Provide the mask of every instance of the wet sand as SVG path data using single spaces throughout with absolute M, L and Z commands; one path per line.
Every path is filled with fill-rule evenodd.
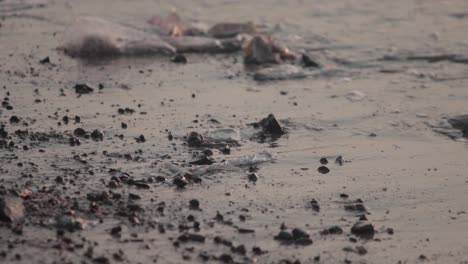
M 468 146 L 464 140 L 456 141 L 434 132 L 426 123 L 438 122 L 442 117 L 468 113 L 467 98 L 468 65 L 463 63 L 395 60 L 379 60 L 387 55 L 407 53 L 416 55 L 457 54 L 468 56 L 466 33 L 468 5 L 467 1 L 265 1 L 200 1 L 196 4 L 185 1 L 42 1 L 46 6 L 7 12 L 9 1 L 0 1 L 0 86 L 1 98 L 7 97 L 12 109 L 0 108 L 0 120 L 14 145 L 0 149 L 0 189 L 3 194 L 12 190 L 30 189 L 33 193 L 25 199 L 25 223 L 20 232 L 8 224 L 0 224 L 0 263 L 194 263 L 231 261 L 238 263 L 417 263 L 466 263 L 468 259 L 468 174 Z M 341 74 L 278 82 L 255 82 L 242 63 L 242 54 L 187 54 L 188 64 L 173 64 L 168 57 L 126 58 L 88 62 L 68 57 L 55 49 L 63 43 L 63 32 L 75 17 L 82 15 L 98 16 L 141 29 L 150 29 L 146 22 L 151 16 L 168 14 L 173 7 L 184 18 L 207 22 L 251 22 L 268 27 L 293 50 L 317 56 L 328 67 L 340 69 Z M 148 179 L 160 176 L 152 163 L 168 159 L 183 165 L 190 159 L 193 151 L 182 138 L 191 131 L 205 132 L 215 128 L 245 128 L 270 114 L 274 114 L 289 132 L 274 142 L 261 143 L 245 139 L 226 156 L 213 149 L 216 162 L 266 150 L 278 153 L 276 162 L 259 165 L 258 181 L 254 184 L 248 180 L 248 172 L 226 172 L 202 177 L 202 184 L 190 184 L 180 191 L 170 179 L 163 183 L 147 180 L 148 190 L 127 184 L 115 189 L 107 188 L 112 175 L 127 173 L 132 179 Z M 310 234 L 313 245 L 285 245 L 274 239 L 283 223 L 290 229 L 298 227 Z M 57 215 L 75 215 L 88 223 L 84 230 L 62 232 L 53 222 Z M 363 213 L 376 230 L 374 239 L 361 239 L 349 231 Z M 104 140 L 81 139 L 81 146 L 69 146 L 69 137 L 78 126 L 90 132 L 97 128 L 104 133 Z M 87 194 L 104 191 L 112 192 L 110 202 L 90 201 Z M 73 87 L 78 83 L 88 83 L 96 88 L 93 93 L 77 96 Z M 186 232 L 204 235 L 205 242 L 181 242 L 180 236 Z M 357 199 L 362 200 L 367 212 L 351 212 L 344 207 Z M 321 235 L 321 231 L 335 225 L 343 228 L 343 234 Z M 322 157 L 328 158 L 328 175 L 317 172 Z M 191 210 L 188 203 L 193 199 L 199 199 L 201 210 Z M 366 96 L 353 101 L 346 96 L 354 90 Z M 217 235 L 233 242 L 232 246 L 215 243 Z M 118 108 L 135 109 L 133 114 L 118 114 Z M 120 236 L 109 234 L 115 226 L 122 226 Z M 340 154 L 346 162 L 341 167 L 333 162 Z M 320 206 L 318 213 L 309 204 L 314 198 Z M 20 124 L 9 123 L 12 116 L 20 117 Z M 23 140 L 17 130 L 28 131 L 29 135 Z M 147 141 L 139 143 L 134 139 L 143 134 Z M 366 254 L 357 252 L 360 245 L 366 249 Z M 63 121 L 64 115 L 71 119 L 67 126 Z M 51 63 L 38 63 L 49 56 Z M 80 123 L 73 122 L 75 115 L 80 117 Z M 141 198 L 128 198 L 130 192 Z M 245 245 L 245 255 L 238 246 Z M 252 247 L 261 247 L 262 254 Z M 129 126 L 121 129 L 122 121 Z

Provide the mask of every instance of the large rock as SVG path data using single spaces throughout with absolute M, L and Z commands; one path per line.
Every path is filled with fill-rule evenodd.
M 20 198 L 15 196 L 9 195 L 7 195 L 0 198 L 0 219 L 1 221 L 10 222 L 20 222 L 24 220 L 24 209 L 23 200 Z

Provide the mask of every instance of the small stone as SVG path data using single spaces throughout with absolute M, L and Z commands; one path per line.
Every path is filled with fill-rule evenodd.
M 320 166 L 317 170 L 318 172 L 322 174 L 326 174 L 330 172 L 330 170 L 325 166 Z
M 338 156 L 335 160 L 335 163 L 340 166 L 342 166 L 344 163 L 343 157 L 342 156 Z
M 256 128 L 261 128 L 263 134 L 279 136 L 285 134 L 285 132 L 273 114 L 270 114 L 265 118 L 256 123 L 250 124 L 252 125 Z
M 138 195 L 133 193 L 129 193 L 128 197 L 129 197 L 130 200 L 140 200 L 141 198 L 142 197 Z
M 195 199 L 193 199 L 189 201 L 189 205 L 190 209 L 195 210 L 199 210 L 200 208 L 200 204 L 199 200 Z
M 92 139 L 98 141 L 102 141 L 104 139 L 104 135 L 103 134 L 100 130 L 96 129 L 90 134 L 92 135 L 90 135 Z
M 187 137 L 187 142 L 189 146 L 194 147 L 202 145 L 204 141 L 203 136 L 202 136 L 198 133 L 194 131 L 193 131 L 189 133 Z
M 252 182 L 257 182 L 258 178 L 257 174 L 256 173 L 252 173 L 248 175 L 248 180 Z
M 83 219 L 79 218 L 75 218 L 67 215 L 64 215 L 56 217 L 56 227 L 60 229 L 64 229 L 70 231 L 68 232 L 73 232 L 78 230 L 82 230 L 86 227 L 86 223 Z
M 329 234 L 333 235 L 338 234 L 342 234 L 343 232 L 342 228 L 341 228 L 338 226 L 333 226 L 320 232 L 321 235 L 329 235 Z
M 76 128 L 73 133 L 75 135 L 73 136 L 80 137 L 84 137 L 86 135 L 86 131 L 82 128 Z
M 230 147 L 231 146 L 228 145 L 224 146 L 221 150 L 220 148 L 221 153 L 223 153 L 225 155 L 230 155 L 231 151 Z
M 261 255 L 266 253 L 266 251 L 263 251 L 260 247 L 256 246 L 255 245 L 252 249 L 253 254 L 256 255 Z
M 174 177 L 173 183 L 179 188 L 184 188 L 188 183 L 188 181 L 183 177 L 176 177 L 175 179 Z
M 394 233 L 394 229 L 392 228 L 387 228 L 386 232 L 388 233 L 386 234 L 393 235 Z
M 367 249 L 362 246 L 356 246 L 355 251 L 356 253 L 360 255 L 364 255 L 368 253 Z
M 371 238 L 374 236 L 375 232 L 374 228 L 372 224 L 366 221 L 360 221 L 356 223 L 355 223 L 351 229 L 351 233 L 362 238 Z
M 62 119 L 62 120 L 66 126 L 67 124 L 68 126 L 69 121 L 69 117 L 68 116 L 64 116 Z
M 284 231 L 280 231 L 274 238 L 275 240 L 284 241 L 290 241 L 294 240 L 294 239 L 293 235 L 289 232 L 282 230 Z
M 302 64 L 306 67 L 321 68 L 321 65 L 313 60 L 311 57 L 306 54 L 303 54 L 302 57 Z
M 46 57 L 45 58 L 40 60 L 39 63 L 42 64 L 49 64 L 51 62 L 49 57 L 48 56 Z
M 76 84 L 74 87 L 76 93 L 81 95 L 82 94 L 88 94 L 93 92 L 94 90 L 95 89 L 91 87 L 87 84 L 82 83 L 80 84 Z
M 205 241 L 205 236 L 198 234 L 187 233 L 178 237 L 178 240 L 181 242 L 195 242 L 204 243 Z
M 235 247 L 233 246 L 231 249 L 234 254 L 235 253 L 242 255 L 245 255 L 247 251 L 244 245 L 239 245 Z
M 201 155 L 197 157 L 195 157 L 191 162 L 190 160 L 189 164 L 196 165 L 210 165 L 214 163 L 212 159 L 205 155 Z
M 221 262 L 228 263 L 233 263 L 233 259 L 231 255 L 227 254 L 223 254 L 218 258 Z
M 175 63 L 187 64 L 185 63 L 187 63 L 187 59 L 185 55 L 181 54 L 176 54 L 172 59 L 171 57 L 171 61 Z
M 113 236 L 120 236 L 122 231 L 122 227 L 120 226 L 121 225 L 114 227 L 110 230 L 110 234 Z
M 127 129 L 128 125 L 127 124 L 122 122 L 121 125 L 122 130 L 123 129 Z
M 80 140 L 74 137 L 71 137 L 69 140 L 70 147 L 71 146 L 79 146 L 81 144 Z
M 167 179 L 163 176 L 158 176 L 155 178 L 157 182 L 165 182 L 166 180 Z
M 142 143 L 146 142 L 146 139 L 144 135 L 140 135 L 140 136 L 136 138 L 137 143 Z
M 9 121 L 10 123 L 15 124 L 20 122 L 20 119 L 16 116 L 11 116 L 10 120 Z
M 302 237 L 304 238 L 300 238 L 294 241 L 295 244 L 298 245 L 304 246 L 311 245 L 313 243 L 312 239 L 311 239 L 308 237 Z
M 321 158 L 320 161 L 321 164 L 324 165 L 328 164 L 328 160 L 325 158 Z
M 120 185 L 117 181 L 112 180 L 108 183 L 108 187 L 112 189 L 118 188 Z
M 93 263 L 98 264 L 109 264 L 111 263 L 110 259 L 104 256 L 99 256 L 101 257 L 97 257 L 92 260 Z
M 59 184 L 64 184 L 64 180 L 62 176 L 58 176 L 55 178 L 55 182 Z
M 357 212 L 367 212 L 367 211 L 366 207 L 362 204 L 358 203 L 360 204 L 349 204 L 344 206 L 344 208 L 346 211 Z
M 292 231 L 293 238 L 297 240 L 298 239 L 304 238 L 308 238 L 311 236 L 308 233 L 303 230 L 298 228 L 294 228 Z
M 315 211 L 318 212 L 320 211 L 320 206 L 317 200 L 313 199 L 312 200 L 310 203 L 311 208 Z

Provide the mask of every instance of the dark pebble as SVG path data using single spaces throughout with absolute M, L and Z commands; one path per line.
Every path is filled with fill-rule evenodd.
M 42 64 L 47 64 L 51 62 L 49 57 L 48 56 L 46 57 L 45 58 L 40 60 L 39 63 Z
M 185 233 L 187 234 L 182 234 L 182 235 L 178 237 L 178 241 L 183 242 L 193 242 L 204 243 L 205 241 L 205 236 L 199 234 Z
M 231 151 L 230 146 L 227 145 L 225 146 L 220 150 L 222 154 L 223 153 L 225 155 L 230 155 Z
M 98 141 L 102 141 L 104 139 L 104 135 L 103 134 L 100 130 L 96 129 L 90 134 L 92 135 L 90 135 L 92 139 Z
M 284 231 L 280 231 L 274 238 L 275 240 L 284 241 L 290 241 L 294 240 L 294 238 L 292 234 L 290 232 L 286 231 L 282 230 Z
M 328 168 L 325 166 L 321 166 L 317 169 L 318 171 L 318 172 L 322 174 L 326 174 L 330 172 L 329 168 Z
M 343 232 L 342 228 L 338 226 L 333 226 L 320 232 L 321 235 L 329 235 L 329 234 L 333 235 L 338 234 L 342 234 Z
M 84 137 L 86 135 L 86 131 L 82 128 L 76 128 L 73 133 L 75 135 L 73 136 L 80 137 Z
M 375 232 L 374 228 L 372 224 L 366 221 L 360 221 L 356 223 L 355 223 L 351 229 L 351 233 L 362 238 L 373 238 Z
M 114 236 L 120 236 L 120 235 L 122 231 L 122 227 L 120 226 L 115 226 L 117 227 L 113 227 L 110 231 L 110 234 Z
M 177 63 L 186 64 L 187 62 L 187 57 L 186 59 L 185 55 L 181 54 L 177 54 L 172 58 L 171 59 L 172 62 Z
M 188 181 L 183 177 L 176 177 L 175 179 L 174 177 L 173 183 L 179 188 L 184 188 L 188 183 Z
M 321 68 L 321 65 L 313 60 L 311 57 L 305 54 L 303 54 L 301 59 L 303 64 L 305 68 L 306 67 Z
M 308 238 L 311 236 L 308 233 L 303 230 L 298 228 L 294 228 L 292 231 L 293 238 L 297 240 L 297 239 L 304 238 Z
M 342 193 L 341 195 L 340 193 L 340 197 L 344 199 L 350 198 L 349 197 L 349 195 L 347 194 Z
M 76 93 L 81 95 L 82 94 L 88 94 L 93 92 L 94 90 L 95 89 L 86 84 L 76 84 L 74 87 Z
M 189 201 L 189 205 L 190 209 L 195 210 L 199 210 L 200 208 L 200 204 L 199 200 L 195 199 L 193 199 Z
M 162 176 L 158 176 L 155 178 L 157 182 L 165 182 L 166 180 L 166 178 Z
M 320 205 L 319 205 L 317 200 L 313 199 L 312 200 L 310 203 L 311 208 L 315 211 L 318 212 L 320 211 Z
M 269 114 L 268 116 L 257 123 L 254 123 L 253 126 L 257 128 L 261 128 L 263 134 L 273 135 L 278 136 L 285 134 L 285 132 L 273 114 Z
M 320 161 L 321 164 L 324 165 L 328 164 L 328 160 L 325 158 L 321 158 Z
M 204 143 L 203 137 L 198 133 L 194 131 L 193 131 L 189 133 L 187 137 L 187 141 L 188 145 L 194 147 L 199 146 Z
M 335 160 L 335 163 L 341 166 L 344 164 L 344 161 L 342 156 L 338 156 Z
M 201 155 L 197 157 L 195 157 L 191 162 L 190 160 L 189 164 L 196 165 L 210 165 L 214 163 L 212 159 L 205 155 Z
M 248 175 L 248 180 L 252 182 L 257 182 L 258 178 L 257 174 L 256 173 L 252 173 Z
M 146 142 L 146 137 L 145 139 L 144 135 L 141 135 L 137 138 L 136 139 L 137 143 L 142 143 Z
M 20 119 L 16 116 L 11 116 L 10 120 L 8 121 L 13 124 L 14 123 L 19 123 L 20 121 Z

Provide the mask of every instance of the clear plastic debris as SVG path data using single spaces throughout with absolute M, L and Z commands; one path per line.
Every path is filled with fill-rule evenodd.
M 274 153 L 267 151 L 263 151 L 256 154 L 243 156 L 235 159 L 225 161 L 223 164 L 224 164 L 237 167 L 242 167 L 254 165 L 262 163 L 269 162 L 273 161 L 277 159 L 277 155 Z
M 241 172 L 243 168 L 258 164 L 267 162 L 271 162 L 277 159 L 277 155 L 268 151 L 263 151 L 258 153 L 250 155 L 243 156 L 222 162 L 223 163 L 216 163 L 209 165 L 202 165 L 185 168 L 175 165 L 169 162 L 163 162 L 156 165 L 158 172 L 167 177 L 173 178 L 178 177 L 184 177 L 189 179 L 195 176 L 201 176 L 212 175 L 217 173 L 230 172 Z
M 223 142 L 226 143 L 237 143 L 241 140 L 240 131 L 237 129 L 227 128 L 223 128 L 225 129 L 220 129 L 212 130 L 207 133 L 206 137 L 209 141 L 217 143 Z
M 191 175 L 191 173 L 187 170 L 186 169 L 176 165 L 169 162 L 165 162 L 158 164 L 159 172 L 163 175 L 169 177 L 190 177 Z

